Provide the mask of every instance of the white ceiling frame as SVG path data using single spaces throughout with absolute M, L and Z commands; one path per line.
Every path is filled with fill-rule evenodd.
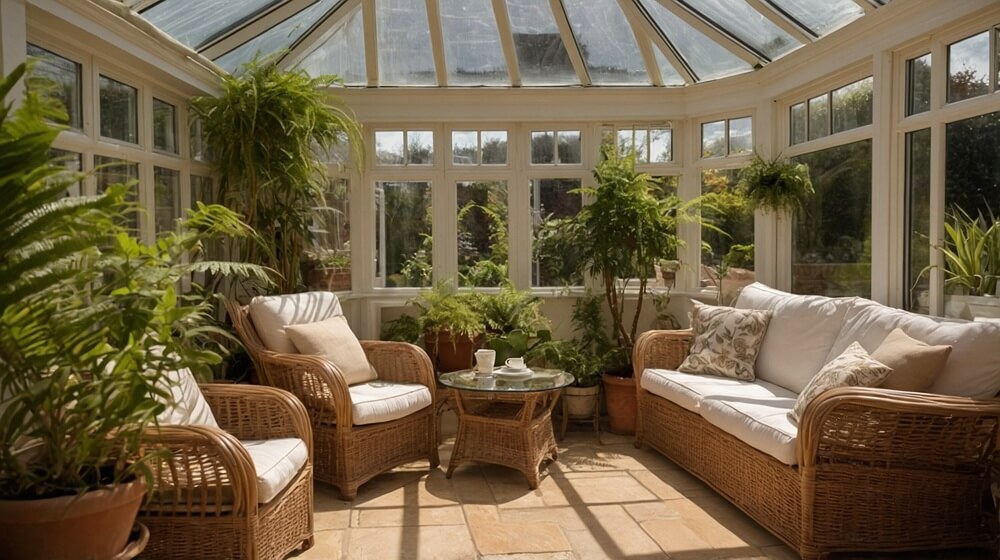
M 653 24 L 639 8 L 634 4 L 639 0 L 632 0 L 634 11 L 640 15 L 633 23 L 634 28 L 640 30 L 661 52 L 682 78 L 687 86 L 698 82 L 692 71 L 681 58 L 673 46 L 668 41 L 660 29 Z
M 439 87 L 447 87 L 448 83 L 448 77 L 442 25 L 438 0 L 426 0 L 426 9 L 432 49 L 437 77 L 437 83 Z
M 282 22 L 314 4 L 318 0 L 289 0 L 267 11 L 263 12 L 253 19 L 232 30 L 226 34 L 198 49 L 200 53 L 207 58 L 214 60 L 250 41 Z
M 632 0 L 617 0 L 634 33 L 633 34 L 646 66 L 648 75 L 653 85 L 659 87 L 664 85 L 662 76 L 653 51 L 654 47 L 651 40 L 644 40 L 639 36 L 641 23 L 645 18 L 641 13 L 639 13 Z
M 790 19 L 776 9 L 769 3 L 762 0 L 745 0 L 750 6 L 766 18 L 797 40 L 805 44 L 814 42 L 819 38 L 812 31 L 804 27 L 799 23 Z
M 861 7 L 866 15 L 873 12 L 876 8 L 871 3 L 866 0 L 854 0 L 855 3 Z
M 346 0 L 337 4 L 316 23 L 314 27 L 296 41 L 288 52 L 279 60 L 279 65 L 284 68 L 293 68 L 298 64 L 321 43 L 329 38 L 332 31 L 361 4 L 361 0 Z
M 160 2 L 162 0 L 128 0 L 126 3 L 127 7 L 136 12 L 146 9 Z
M 715 27 L 709 24 L 693 13 L 670 0 L 658 0 L 660 4 L 693 28 L 705 35 L 730 52 L 751 66 L 764 65 L 767 61 L 751 51 L 742 44 L 734 40 L 728 35 L 720 31 Z
M 503 52 L 507 65 L 512 87 L 520 87 L 522 83 L 519 67 L 519 63 L 513 38 L 512 28 L 505 0 L 492 0 L 492 5 Z
M 367 84 L 368 87 L 377 87 L 379 83 L 378 52 L 377 37 L 377 26 L 375 0 L 363 0 L 362 7 L 362 12 L 364 32 L 365 52 Z
M 576 40 L 561 0 L 549 0 L 552 11 L 563 41 L 565 49 L 576 72 L 582 86 L 591 86 L 592 82 L 584 61 L 578 44 Z

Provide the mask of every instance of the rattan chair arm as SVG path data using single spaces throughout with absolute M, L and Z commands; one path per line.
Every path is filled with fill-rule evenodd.
M 879 388 L 847 387 L 825 391 L 807 406 L 799 423 L 797 456 L 800 467 L 814 467 L 823 463 L 867 464 L 903 469 L 936 468 L 980 468 L 987 463 L 995 447 L 1000 423 L 1000 399 L 975 400 L 969 398 L 900 391 Z
M 689 352 L 693 332 L 689 329 L 684 330 L 653 330 L 642 333 L 637 339 L 633 351 L 633 360 L 634 376 L 638 386 L 644 369 L 651 368 L 677 369 Z
M 144 436 L 147 451 L 145 459 L 153 473 L 153 488 L 147 491 L 147 500 L 143 507 L 145 511 L 177 515 L 255 514 L 258 502 L 257 479 L 254 465 L 247 451 L 236 437 L 220 429 L 208 426 L 192 425 L 188 426 L 160 426 L 148 428 Z
M 419 383 L 427 386 L 431 389 L 433 397 L 436 381 L 433 366 L 426 352 L 420 347 L 410 343 L 391 341 L 375 341 L 368 340 L 360 342 L 369 360 L 377 370 L 379 378 L 388 381 L 403 383 Z
M 295 395 L 309 411 L 309 416 L 314 423 L 332 424 L 349 427 L 353 424 L 351 401 L 347 383 L 341 371 L 329 360 L 318 355 L 288 354 L 264 351 L 259 356 L 269 373 L 270 383 Z
M 312 454 L 312 431 L 307 411 L 301 401 L 289 392 L 273 387 L 246 385 L 207 384 L 199 386 L 221 428 L 241 440 L 260 440 L 295 437 L 303 440 Z

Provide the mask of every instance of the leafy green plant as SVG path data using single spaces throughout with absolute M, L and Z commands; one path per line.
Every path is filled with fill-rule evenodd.
M 507 359 L 513 357 L 524 357 L 527 363 L 533 365 L 544 364 L 557 358 L 557 343 L 553 341 L 550 330 L 541 330 L 530 333 L 518 329 L 505 333 L 488 336 L 486 345 L 496 351 L 496 362 L 501 364 Z
M 593 386 L 599 383 L 601 373 L 624 362 L 627 358 L 609 337 L 602 312 L 602 303 L 600 297 L 589 295 L 578 299 L 574 305 L 572 319 L 576 335 L 573 339 L 558 341 L 555 346 L 554 351 L 549 354 L 554 365 L 574 375 L 574 385 L 581 387 Z
M 454 286 L 449 281 L 441 281 L 435 285 L 433 289 L 423 291 L 416 297 L 406 303 L 416 306 L 420 312 L 418 319 L 422 332 L 426 334 L 437 334 L 447 332 L 454 336 L 463 335 L 473 339 L 484 333 L 486 328 L 483 318 L 476 306 L 476 295 L 472 292 L 456 293 Z
M 793 163 L 779 155 L 769 160 L 763 159 L 760 155 L 755 153 L 750 164 L 741 170 L 739 177 L 738 188 L 744 192 L 753 207 L 768 211 L 787 210 L 791 211 L 802 207 L 806 199 L 813 194 L 814 190 L 807 165 Z
M 517 330 L 532 335 L 538 331 L 551 329 L 551 324 L 541 311 L 543 303 L 542 299 L 533 295 L 529 290 L 521 291 L 517 290 L 509 280 L 505 280 L 496 294 L 492 294 L 479 292 L 472 296 L 475 308 L 481 316 L 487 332 L 504 334 Z
M 957 205 L 950 214 L 950 221 L 945 222 L 945 244 L 935 247 L 941 251 L 945 261 L 945 285 L 951 292 L 962 291 L 969 295 L 995 295 L 997 291 L 997 282 L 1000 277 L 1000 224 L 991 213 L 988 218 L 980 213 L 974 218 Z

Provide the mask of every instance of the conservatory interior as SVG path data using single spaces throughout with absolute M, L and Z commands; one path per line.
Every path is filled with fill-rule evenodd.
M 997 557 L 999 479 L 993 466 L 1000 414 L 1000 2 L 981 0 L 0 0 L 3 124 L 0 133 L 0 285 L 0 558 L 452 558 L 456 559 L 961 558 Z M 121 529 L 87 529 L 62 506 L 41 522 L 44 502 L 135 489 Z M 76 530 L 69 553 L 49 548 Z

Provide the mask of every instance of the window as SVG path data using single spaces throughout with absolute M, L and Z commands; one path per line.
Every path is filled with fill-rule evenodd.
M 174 154 L 178 153 L 177 140 L 176 109 L 173 105 L 155 98 L 153 100 L 153 147 L 157 150 Z
M 159 236 L 176 230 L 176 222 L 180 215 L 180 191 L 179 187 L 180 173 L 175 170 L 158 167 L 154 167 L 154 233 Z
M 614 141 L 620 154 L 635 153 L 637 163 L 668 163 L 673 160 L 672 145 L 672 129 L 667 126 L 637 126 L 628 127 L 613 127 L 605 128 L 602 132 L 602 142 Z
M 381 286 L 388 287 L 422 287 L 431 285 L 432 275 L 431 182 L 400 182 L 386 181 L 376 183 L 376 229 L 377 249 L 376 262 L 377 266 L 376 275 Z
M 582 207 L 581 195 L 570 191 L 580 188 L 582 184 L 580 179 L 554 178 L 550 179 L 532 179 L 530 183 L 533 230 L 533 242 L 532 287 L 582 285 L 582 277 L 578 274 L 579 252 L 565 234 L 563 227 L 566 219 L 576 215 Z
M 128 185 L 128 193 L 125 199 L 134 204 L 139 202 L 138 191 L 139 164 L 115 158 L 102 156 L 95 156 L 94 160 L 98 194 L 104 193 L 108 186 L 119 184 Z M 134 236 L 139 236 L 139 215 L 135 209 L 131 209 L 122 222 Z
M 947 101 L 951 103 L 983 95 L 989 92 L 990 86 L 990 32 L 987 31 L 949 45 L 948 50 L 948 70 Z
M 54 148 L 50 150 L 50 156 L 53 163 L 61 165 L 69 172 L 75 173 L 82 171 L 82 154 Z M 82 180 L 73 183 L 69 185 L 64 196 L 80 196 L 82 193 Z
M 720 294 L 720 302 L 729 303 L 742 287 L 754 281 L 754 216 L 746 198 L 736 191 L 740 169 L 705 169 L 701 175 L 702 192 L 705 197 L 706 205 L 702 207 L 702 217 L 709 224 L 702 228 L 702 263 L 700 281 L 702 286 L 716 289 Z
M 507 165 L 507 131 L 473 131 L 452 131 L 452 160 L 455 165 Z
M 906 116 L 918 114 L 930 110 L 931 72 L 931 54 L 927 54 L 906 61 L 906 86 L 907 90 L 906 105 Z
M 871 297 L 871 190 L 872 141 L 868 139 L 798 156 L 792 160 L 808 165 L 816 194 L 807 200 L 803 209 L 797 213 L 797 221 L 793 229 L 792 291 L 796 293 L 836 296 L 856 296 Z
M 531 131 L 531 164 L 581 164 L 581 134 L 579 130 L 570 130 L 550 131 Z
M 66 124 L 71 128 L 82 131 L 82 93 L 81 68 L 79 64 L 40 47 L 29 43 L 27 47 L 27 55 L 36 59 L 36 63 L 33 72 L 31 86 L 39 88 L 47 94 L 60 102 L 65 109 L 67 116 Z
M 433 163 L 434 150 L 433 131 L 424 131 L 409 130 L 405 131 L 375 131 L 376 164 L 386 166 L 413 165 L 429 165 Z
M 313 246 L 311 250 L 320 269 L 335 269 L 340 277 L 334 282 L 318 282 L 326 289 L 350 289 L 351 256 L 350 233 L 350 219 L 349 198 L 350 184 L 348 179 L 341 177 L 333 177 L 328 179 L 324 189 L 322 205 L 316 208 L 315 219 L 311 228 Z
M 995 112 L 946 124 L 945 189 L 945 209 L 949 212 L 957 206 L 974 218 L 981 213 L 984 217 L 1000 216 L 1000 145 L 997 141 L 1000 136 L 1000 112 Z
M 100 75 L 100 134 L 104 137 L 134 144 L 138 144 L 138 89 L 105 76 Z
M 906 267 L 905 306 L 907 310 L 923 313 L 929 313 L 929 277 L 922 272 L 930 263 L 930 148 L 931 130 L 927 128 L 906 134 L 905 188 L 906 210 Z
M 753 148 L 752 127 L 752 117 L 739 118 L 702 123 L 702 158 L 722 157 L 752 152 Z
M 192 118 L 189 129 L 190 153 L 190 157 L 192 160 L 204 162 L 210 161 L 210 157 L 208 153 L 202 121 L 197 118 Z
M 872 124 L 873 98 L 873 77 L 868 77 L 799 103 L 792 104 L 789 111 L 790 122 L 789 136 L 790 146 L 810 140 L 816 140 L 834 134 L 866 126 Z
M 456 184 L 458 207 L 458 235 L 457 242 L 460 285 L 477 287 L 498 286 L 508 277 L 508 214 L 507 183 L 503 181 L 461 181 Z

